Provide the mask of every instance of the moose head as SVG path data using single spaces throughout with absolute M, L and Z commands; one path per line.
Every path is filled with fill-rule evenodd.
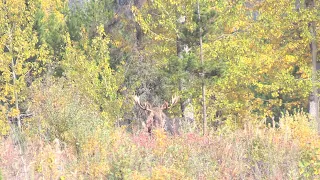
M 170 132 L 172 134 L 178 133 L 177 132 L 176 124 L 175 126 L 174 120 L 168 118 L 167 116 L 163 111 L 168 109 L 170 108 L 178 102 L 179 97 L 176 96 L 172 97 L 171 103 L 169 106 L 169 103 L 165 101 L 161 106 L 153 106 L 148 102 L 142 103 L 140 102 L 140 98 L 138 96 L 134 96 L 135 103 L 142 109 L 148 112 L 148 116 L 146 122 L 146 129 L 148 133 L 151 133 L 153 129 L 160 128 L 158 129 L 163 129 Z

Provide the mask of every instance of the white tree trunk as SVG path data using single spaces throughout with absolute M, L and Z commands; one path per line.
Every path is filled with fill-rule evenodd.
M 312 40 L 310 45 L 311 49 L 312 61 L 312 77 L 313 87 L 313 91 L 310 97 L 309 106 L 309 112 L 311 116 L 315 119 L 318 125 L 318 133 L 320 136 L 320 128 L 319 109 L 319 104 L 318 89 L 316 85 L 318 81 L 317 78 L 317 71 L 316 67 L 317 63 L 317 54 L 316 35 L 316 27 L 315 22 L 310 22 L 309 25 L 310 32 L 312 37 Z M 310 1 L 305 1 L 306 5 L 306 8 L 313 9 L 315 6 L 315 1 L 313 0 L 308 0 Z
M 203 65 L 204 65 L 202 41 L 202 29 L 201 25 L 200 26 L 199 30 L 199 34 L 200 52 L 200 58 L 202 69 L 201 75 L 202 77 L 202 106 L 203 124 L 203 133 L 204 135 L 207 134 L 207 130 L 206 107 L 206 92 L 205 79 L 205 74 Z M 198 15 L 199 25 L 200 23 L 201 24 L 201 19 L 200 10 L 199 0 L 197 0 L 197 7 Z
M 318 116 L 318 110 L 319 112 L 318 104 L 320 104 L 315 101 L 313 100 L 309 102 L 309 112 L 312 117 L 316 119 Z

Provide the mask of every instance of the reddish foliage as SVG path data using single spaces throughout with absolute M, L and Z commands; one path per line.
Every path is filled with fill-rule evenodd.
M 133 136 L 133 142 L 137 145 L 141 147 L 148 148 L 155 148 L 156 144 L 154 138 L 153 138 L 147 133 L 146 133 L 143 132 Z
M 186 135 L 186 143 L 189 144 L 195 144 L 203 146 L 208 146 L 210 144 L 210 140 L 208 136 L 202 136 L 198 134 L 193 133 L 189 133 L 187 134 Z

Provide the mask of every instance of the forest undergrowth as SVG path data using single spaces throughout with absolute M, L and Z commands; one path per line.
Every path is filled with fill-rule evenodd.
M 24 134 L 25 139 L 18 141 L 17 134 L 12 134 L 5 138 L 2 138 L 0 146 L 2 150 L 0 155 L 1 179 L 315 179 L 320 178 L 320 140 L 312 123 L 304 113 L 298 113 L 295 115 L 282 118 L 278 129 L 267 127 L 263 124 L 248 123 L 242 128 L 233 131 L 226 125 L 205 135 L 201 135 L 196 132 L 186 132 L 176 136 L 172 136 L 161 130 L 155 130 L 151 136 L 143 132 L 130 133 L 124 127 L 113 129 L 98 125 L 94 131 L 79 143 L 64 142 L 58 139 L 47 141 L 38 136 L 32 136 Z

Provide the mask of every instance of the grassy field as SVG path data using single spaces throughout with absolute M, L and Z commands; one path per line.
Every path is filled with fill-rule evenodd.
M 145 133 L 129 133 L 124 128 L 110 129 L 99 127 L 80 144 L 67 143 L 57 139 L 50 141 L 45 141 L 35 135 L 18 142 L 14 135 L 2 139 L 0 159 L 1 171 L 1 179 L 318 179 L 320 171 L 320 139 L 317 135 L 312 124 L 305 115 L 299 114 L 281 119 L 282 123 L 278 129 L 268 128 L 263 125 L 248 123 L 242 128 L 232 130 L 225 126 L 204 136 L 194 132 L 183 133 L 179 136 L 170 136 L 160 130 L 155 130 L 151 136 Z

